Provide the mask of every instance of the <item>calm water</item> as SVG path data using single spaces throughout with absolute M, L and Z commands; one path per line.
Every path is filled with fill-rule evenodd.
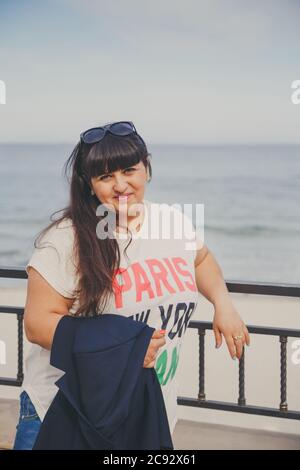
M 205 242 L 212 251 L 220 264 L 226 280 L 279 282 L 300 284 L 300 146 L 221 146 L 217 147 L 149 146 L 152 156 L 153 178 L 147 189 L 146 198 L 157 202 L 178 203 L 203 203 L 205 208 Z M 52 145 L 0 145 L 0 202 L 1 206 L 0 229 L 0 266 L 24 266 L 32 253 L 34 236 L 48 223 L 51 213 L 64 207 L 68 200 L 68 185 L 62 175 L 62 167 L 74 146 L 66 144 Z M 8 285 L 8 281 L 1 281 L 1 286 Z

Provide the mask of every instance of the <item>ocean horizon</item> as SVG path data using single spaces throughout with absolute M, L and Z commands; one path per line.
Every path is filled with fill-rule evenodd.
M 299 215 L 300 197 L 300 144 L 264 144 L 188 145 L 148 144 L 148 149 L 152 156 L 151 162 L 153 173 L 151 182 L 147 186 L 145 198 L 153 201 L 174 204 L 204 204 L 204 232 L 205 242 L 215 256 L 220 265 L 226 280 L 300 284 L 300 219 Z M 22 143 L 0 144 L 0 162 L 1 166 L 0 187 L 1 212 L 0 225 L 0 266 L 24 267 L 32 254 L 34 238 L 50 221 L 51 214 L 65 207 L 68 201 L 68 186 L 63 177 L 63 166 L 75 144 L 67 143 L 36 144 Z M 15 286 L 15 281 L 1 280 L 0 286 Z

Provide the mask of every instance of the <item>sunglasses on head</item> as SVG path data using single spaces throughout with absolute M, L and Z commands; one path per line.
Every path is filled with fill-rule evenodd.
M 99 142 L 103 139 L 107 132 L 109 132 L 114 135 L 121 136 L 125 136 L 129 135 L 133 133 L 137 134 L 137 132 L 133 122 L 129 121 L 121 121 L 112 123 L 99 127 L 92 128 L 87 130 L 80 134 L 80 141 L 86 144 L 93 144 Z

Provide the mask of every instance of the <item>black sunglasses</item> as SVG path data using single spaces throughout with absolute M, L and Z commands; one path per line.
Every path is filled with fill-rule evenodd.
M 119 136 L 125 136 L 129 135 L 133 133 L 137 134 L 137 132 L 133 122 L 129 121 L 121 121 L 112 123 L 99 127 L 92 128 L 87 130 L 80 134 L 80 141 L 86 144 L 93 144 L 99 142 L 103 139 L 107 132 Z

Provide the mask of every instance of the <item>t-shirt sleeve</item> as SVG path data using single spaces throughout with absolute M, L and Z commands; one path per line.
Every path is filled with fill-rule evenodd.
M 55 225 L 49 229 L 44 236 L 37 241 L 36 246 L 25 268 L 27 273 L 29 266 L 35 268 L 52 287 L 60 294 L 68 298 L 75 298 L 74 291 L 76 287 L 76 270 L 73 255 L 73 244 L 74 238 L 72 233 L 70 233 L 71 227 L 61 228 Z

